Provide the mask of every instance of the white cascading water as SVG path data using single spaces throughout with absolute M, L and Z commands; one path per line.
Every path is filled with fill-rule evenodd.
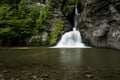
M 82 48 L 86 47 L 82 42 L 81 36 L 79 31 L 77 29 L 77 24 L 79 13 L 78 14 L 77 4 L 75 7 L 75 11 L 74 24 L 73 31 L 67 32 L 63 35 L 61 39 L 55 47 L 56 48 Z

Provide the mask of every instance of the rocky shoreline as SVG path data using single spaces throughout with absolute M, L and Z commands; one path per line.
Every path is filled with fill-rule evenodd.
M 69 67 L 63 68 L 62 66 L 60 67 L 52 67 L 48 65 L 44 65 L 40 66 L 36 65 L 28 66 L 16 66 L 18 67 L 12 66 L 6 66 L 2 64 L 0 64 L 0 80 L 119 80 L 120 78 L 120 68 L 111 70 L 110 68 L 104 67 L 100 67 L 96 66 L 92 67 L 87 67 L 79 66 Z

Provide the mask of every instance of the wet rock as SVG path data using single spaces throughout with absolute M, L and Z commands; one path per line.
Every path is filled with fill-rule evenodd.
M 31 36 L 28 40 L 27 38 L 26 41 L 27 45 L 41 45 L 41 40 L 42 38 L 40 34 L 35 35 Z
M 86 77 L 88 78 L 92 78 L 94 77 L 90 74 L 86 74 Z
M 40 76 L 40 80 L 49 80 L 49 75 L 47 74 L 43 74 Z
M 49 75 L 47 74 L 43 74 L 39 77 L 42 78 L 49 78 Z
M 28 71 L 25 70 L 23 71 L 22 72 L 22 73 L 26 73 Z
M 15 80 L 15 78 L 10 79 L 13 80 Z
M 37 79 L 37 76 L 36 75 L 32 75 L 31 78 L 36 79 Z
M 21 80 L 19 79 L 13 78 L 10 80 Z
M 42 42 L 46 42 L 47 41 L 48 33 L 47 32 L 43 32 L 42 35 Z
M 34 35 L 27 39 L 26 40 L 27 45 L 33 45 L 34 47 L 34 45 L 38 46 L 47 45 L 48 32 L 46 31 L 43 32 L 39 34 L 35 35 Z
M 40 80 L 50 80 L 45 78 L 39 78 L 41 79 L 37 79 Z
M 88 74 L 91 72 L 89 71 L 85 71 L 82 73 Z
M 24 70 L 24 71 L 21 72 L 28 75 L 32 75 L 32 72 Z
M 0 64 L 1 67 L 3 64 Z
M 83 38 L 83 42 L 89 45 L 91 45 L 97 47 L 102 47 L 109 48 L 120 49 L 120 9 L 118 9 L 120 6 L 120 1 L 118 0 L 93 0 L 85 1 L 87 0 L 83 0 L 79 2 L 81 3 L 80 4 L 79 7 L 84 9 L 82 10 L 84 11 L 82 11 L 78 21 L 78 26 L 81 32 L 81 34 Z
M 8 70 L 4 70 L 3 73 L 8 73 L 9 71 Z
M 0 80 L 5 80 L 3 76 L 3 75 L 0 74 Z
M 32 75 L 32 73 L 30 72 L 25 73 L 28 75 Z

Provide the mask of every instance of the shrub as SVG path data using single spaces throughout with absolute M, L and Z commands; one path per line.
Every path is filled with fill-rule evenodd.
M 63 29 L 62 31 L 64 24 L 65 23 L 61 20 L 57 20 L 53 25 L 54 27 L 54 31 L 51 32 L 49 38 L 48 38 L 50 45 L 54 45 L 57 41 L 59 39 L 59 35 L 62 35 L 63 33 Z
M 43 27 L 43 22 L 49 20 L 49 21 L 53 18 L 53 14 L 52 7 L 48 4 L 44 6 L 43 6 L 41 10 L 40 9 L 40 14 L 38 20 L 37 18 L 36 23 L 37 29 L 43 29 L 42 25 Z

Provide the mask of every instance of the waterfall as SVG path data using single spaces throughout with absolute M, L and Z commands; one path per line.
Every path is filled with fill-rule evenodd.
M 74 23 L 73 31 L 67 32 L 63 35 L 61 39 L 55 47 L 56 48 L 82 48 L 86 47 L 82 42 L 80 31 L 77 30 L 78 17 L 80 14 L 78 12 L 77 5 L 75 5 L 75 10 Z

